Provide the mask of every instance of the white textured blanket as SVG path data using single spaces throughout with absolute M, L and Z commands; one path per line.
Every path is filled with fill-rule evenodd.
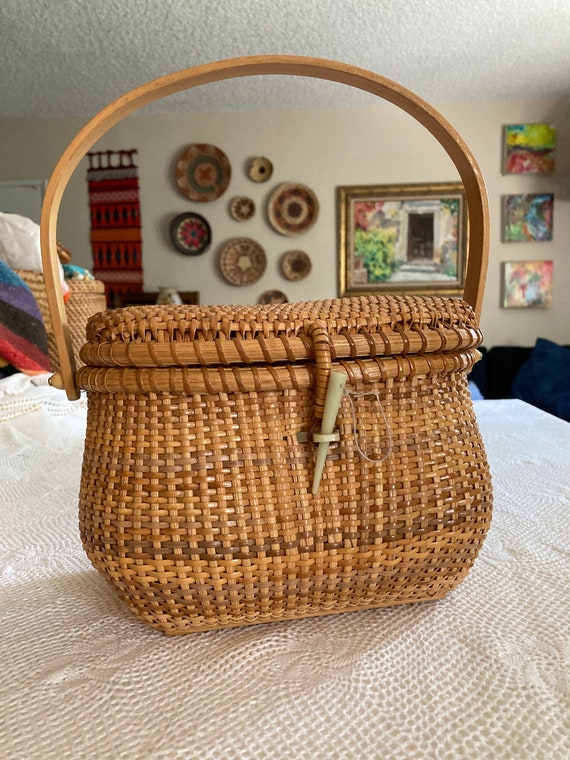
M 259 760 L 339 758 L 514 760 L 569 760 L 570 748 L 570 426 L 519 401 L 478 402 L 476 407 L 494 478 L 495 515 L 485 546 L 466 581 L 443 601 L 170 638 L 140 624 L 90 565 L 82 550 L 77 527 L 76 506 L 86 411 L 84 401 L 69 403 L 61 393 L 20 375 L 0 381 L 0 669 L 0 757 L 10 760 L 152 760 L 248 758 Z

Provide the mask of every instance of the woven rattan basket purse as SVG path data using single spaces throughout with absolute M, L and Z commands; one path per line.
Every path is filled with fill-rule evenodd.
M 488 216 L 484 186 L 478 168 L 463 141 L 435 110 L 395 83 L 354 67 L 315 59 L 265 56 L 203 65 L 153 81 L 113 102 L 82 130 L 61 157 L 47 189 L 41 223 L 42 245 L 62 370 L 53 381 L 75 399 L 80 389 L 88 391 L 89 407 L 80 499 L 80 530 L 86 553 L 137 616 L 168 635 L 435 599 L 455 588 L 472 566 L 492 519 L 490 475 L 465 376 L 475 360 L 482 337 L 477 324 L 487 260 Z M 171 306 L 137 307 L 108 311 L 91 318 L 81 356 L 86 365 L 76 372 L 56 276 L 56 220 L 63 189 L 81 158 L 97 139 L 125 115 L 159 97 L 216 80 L 259 74 L 291 74 L 332 80 L 369 91 L 400 106 L 428 128 L 452 157 L 465 186 L 470 228 L 465 300 L 448 298 L 371 296 L 270 306 Z

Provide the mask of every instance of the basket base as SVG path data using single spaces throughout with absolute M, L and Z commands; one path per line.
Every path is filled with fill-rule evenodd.
M 377 604 L 353 605 L 340 609 L 336 609 L 307 612 L 303 614 L 293 613 L 276 618 L 271 617 L 243 623 L 214 624 L 206 626 L 194 626 L 185 624 L 184 627 L 167 627 L 144 620 L 152 627 L 170 637 L 183 635 L 191 633 L 203 633 L 208 631 L 242 627 L 246 625 L 254 625 L 269 624 L 315 617 L 320 617 L 337 614 L 353 613 L 382 608 L 415 603 L 420 600 L 414 599 L 404 599 L 382 602 Z M 450 591 L 439 591 L 433 595 L 420 601 L 425 604 L 437 601 L 447 596 Z
M 223 592 L 218 595 L 217 604 L 212 595 L 200 597 L 196 589 L 182 588 L 171 578 L 167 589 L 161 589 L 131 585 L 109 577 L 107 571 L 99 569 L 134 615 L 149 626 L 170 636 L 262 624 L 289 621 L 334 614 L 354 612 L 413 603 L 425 603 L 443 598 L 462 582 L 468 571 L 465 567 L 459 572 L 451 570 L 448 576 L 436 578 L 437 571 L 432 572 L 433 582 L 410 586 L 408 579 L 372 580 L 375 572 L 371 571 L 368 578 L 361 576 L 358 582 L 359 592 L 355 592 L 354 585 L 349 589 L 339 578 L 322 583 L 328 586 L 327 592 L 308 592 L 303 597 L 291 588 L 289 595 L 283 594 L 278 597 L 260 597 L 259 588 L 249 593 L 249 599 L 231 597 Z
M 490 525 L 492 509 L 490 474 L 464 375 L 390 379 L 376 386 L 384 414 L 374 393 L 360 392 L 353 406 L 344 398 L 336 420 L 341 440 L 331 444 L 318 493 L 313 494 L 314 446 L 297 435 L 311 428 L 315 394 L 309 389 L 184 395 L 158 394 L 90 393 L 87 431 L 80 499 L 80 529 L 86 553 L 136 615 L 153 627 L 171 634 L 239 626 L 436 599 L 456 587 L 472 567 Z

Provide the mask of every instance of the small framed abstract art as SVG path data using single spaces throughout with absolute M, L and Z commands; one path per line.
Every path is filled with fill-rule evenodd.
M 504 126 L 503 153 L 503 174 L 535 174 L 550 173 L 554 172 L 555 160 L 556 132 L 554 125 L 542 123 L 534 124 L 512 124 Z
M 512 195 L 503 196 L 503 242 L 542 242 L 552 240 L 554 196 L 550 193 L 536 194 Z
M 549 260 L 541 261 L 508 261 L 503 263 L 503 284 L 502 307 L 507 309 L 514 308 L 550 308 L 552 304 L 552 292 L 553 262 Z

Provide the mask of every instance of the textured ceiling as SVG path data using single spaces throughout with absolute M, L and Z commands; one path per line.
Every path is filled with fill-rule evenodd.
M 570 0 L 285 0 L 42 0 L 0 0 L 0 118 L 91 116 L 122 93 L 158 76 L 193 65 L 230 57 L 272 53 L 316 56 L 355 64 L 393 79 L 434 103 L 567 96 L 570 92 Z M 267 77 L 220 83 L 174 96 L 151 106 L 152 111 L 229 110 L 331 106 L 369 102 L 368 97 L 345 87 L 302 79 L 294 84 L 286 77 Z

